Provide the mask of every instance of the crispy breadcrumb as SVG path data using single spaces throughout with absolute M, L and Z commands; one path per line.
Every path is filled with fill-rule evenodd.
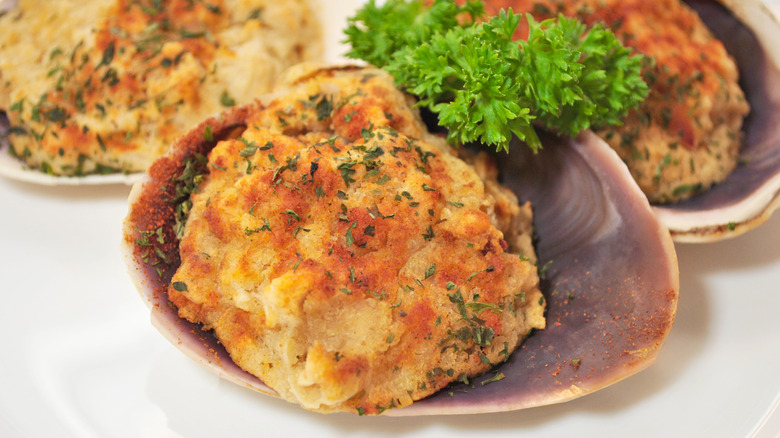
M 514 194 L 496 183 L 496 168 L 484 155 L 465 161 L 441 138 L 428 133 L 410 99 L 395 88 L 391 77 L 376 68 L 321 69 L 292 76 L 285 86 L 251 110 L 244 130 L 237 138 L 220 141 L 209 155 L 208 173 L 193 201 L 180 245 L 181 264 L 168 290 L 170 300 L 178 307 L 180 316 L 214 330 L 234 361 L 286 398 L 319 412 L 348 411 L 364 414 L 378 414 L 428 396 L 452 382 L 467 379 L 505 361 L 532 329 L 543 329 L 545 301 L 540 290 L 531 237 L 531 206 L 519 206 Z
M 129 1 L 20 0 L 15 8 L 0 18 L 0 111 L 6 111 L 12 127 L 9 138 L 13 153 L 33 168 L 55 175 L 78 176 L 92 173 L 141 172 L 166 151 L 173 139 L 196 123 L 228 107 L 249 102 L 254 97 L 269 90 L 281 72 L 292 64 L 321 56 L 320 29 L 308 0 L 207 0 Z

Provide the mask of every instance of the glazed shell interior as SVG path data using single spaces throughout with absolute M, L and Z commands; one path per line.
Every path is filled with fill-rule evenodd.
M 499 157 L 507 186 L 534 204 L 538 239 L 537 250 L 547 278 L 542 285 L 548 305 L 548 328 L 534 333 L 502 366 L 479 380 L 449 389 L 405 408 L 387 411 L 386 415 L 460 414 L 514 410 L 570 400 L 612 384 L 650 365 L 673 324 L 679 287 L 676 255 L 669 235 L 653 214 L 650 206 L 615 153 L 593 134 L 585 133 L 575 140 L 545 137 L 546 147 L 540 155 L 521 152 L 529 149 L 518 144 L 510 155 Z M 158 211 L 133 215 L 133 209 L 148 205 L 177 174 L 152 174 L 134 185 L 130 198 L 130 213 L 125 220 L 123 249 L 132 278 L 150 308 L 153 325 L 174 345 L 191 358 L 219 376 L 263 393 L 275 394 L 258 379 L 237 368 L 213 335 L 179 318 L 165 293 L 170 274 L 160 276 L 154 267 L 145 264 L 134 250 L 136 230 L 150 229 Z M 206 153 L 220 140 L 243 125 L 245 115 L 240 108 L 206 121 L 176 143 L 164 159 L 166 166 L 175 170 L 193 152 Z M 202 138 L 205 124 L 214 129 L 211 142 Z M 501 374 L 502 380 L 484 385 L 480 382 Z M 172 214 L 161 226 L 174 226 Z
M 645 198 L 618 157 L 605 143 L 590 132 L 584 132 L 576 140 L 543 135 L 544 149 L 536 156 L 525 145 L 515 145 L 510 155 L 497 159 L 506 184 L 522 201 L 529 200 L 534 207 L 534 225 L 538 238 L 536 248 L 544 274 L 542 289 L 548 302 L 547 328 L 532 335 L 496 372 L 505 377 L 499 382 L 487 385 L 457 386 L 399 411 L 391 411 L 389 415 L 458 414 L 515 410 L 567 401 L 595 391 L 628 377 L 652 364 L 673 323 L 679 291 L 679 276 L 675 251 L 669 234 L 653 214 Z
M 653 206 L 663 225 L 668 227 L 675 241 L 686 242 L 709 242 L 737 236 L 765 222 L 780 205 L 780 47 L 776 44 L 780 33 L 780 26 L 774 14 L 759 0 L 724 0 L 720 3 L 710 0 L 686 0 L 735 59 L 740 71 L 740 83 L 751 106 L 751 111 L 744 123 L 744 141 L 740 152 L 741 160 L 734 172 L 723 182 L 688 200 L 674 204 Z

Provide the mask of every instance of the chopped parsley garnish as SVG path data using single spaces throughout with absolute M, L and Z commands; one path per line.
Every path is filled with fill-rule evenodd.
M 356 220 L 349 226 L 347 230 L 345 235 L 346 239 L 346 246 L 348 247 L 353 244 L 355 240 L 352 234 L 352 230 L 357 226 L 357 220 Z
M 484 321 L 478 317 L 478 313 L 474 311 L 474 308 L 481 308 L 480 313 L 485 310 L 493 310 L 500 309 L 498 306 L 474 301 L 466 303 L 459 288 L 453 293 L 448 295 L 449 301 L 456 305 L 458 312 L 461 316 L 461 320 L 466 322 L 467 324 L 454 333 L 455 337 L 462 342 L 466 343 L 471 340 L 478 345 L 483 347 L 491 345 L 492 340 L 495 334 L 493 329 L 484 325 Z M 469 315 L 468 309 L 472 309 L 472 314 Z
M 258 150 L 258 146 L 254 142 L 247 140 L 242 137 L 238 138 L 246 147 L 239 152 L 239 156 L 244 157 L 250 157 L 254 155 Z
M 435 263 L 431 263 L 429 267 L 426 269 L 425 274 L 425 279 L 427 279 L 431 277 L 435 274 L 436 270 L 436 266 Z
M 322 121 L 328 118 L 331 114 L 333 110 L 333 101 L 324 95 L 320 96 L 316 95 L 309 98 L 315 103 L 313 105 L 316 112 L 318 121 Z
M 482 386 L 495 382 L 502 380 L 506 377 L 505 376 L 504 374 L 500 372 L 496 372 L 495 376 L 492 377 L 488 379 L 482 381 L 481 384 Z
M 175 219 L 174 230 L 179 240 L 183 235 L 185 226 L 192 204 L 190 195 L 198 190 L 198 186 L 202 181 L 207 170 L 206 165 L 207 159 L 203 154 L 195 153 L 185 159 L 182 173 L 176 178 L 175 193 L 171 201 L 175 206 Z
M 235 106 L 236 102 L 234 98 L 231 97 L 227 90 L 223 90 L 223 91 L 220 97 L 220 102 L 223 106 L 228 107 L 230 107 Z
M 295 211 L 288 209 L 281 213 L 287 215 L 297 220 L 297 221 L 301 221 L 301 218 Z
M 105 65 L 105 66 L 109 65 L 112 61 L 114 57 L 115 53 L 115 42 L 111 41 L 103 52 L 101 61 L 98 67 Z
M 203 138 L 208 142 L 213 142 L 214 138 L 212 129 L 210 125 L 206 125 L 204 129 Z

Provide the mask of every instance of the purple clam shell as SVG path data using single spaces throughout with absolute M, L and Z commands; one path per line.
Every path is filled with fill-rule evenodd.
M 780 204 L 780 100 L 780 48 L 777 44 L 780 28 L 775 17 L 759 0 L 721 0 L 722 4 L 709 0 L 684 0 L 697 12 L 713 33 L 724 45 L 739 67 L 741 85 L 751 106 L 751 111 L 744 123 L 744 142 L 741 149 L 741 163 L 726 180 L 705 192 L 678 203 L 653 207 L 676 241 L 704 242 L 737 236 L 763 223 Z
M 493 373 L 478 379 L 470 385 L 455 386 L 403 409 L 390 411 L 389 415 L 451 414 L 506 411 L 567 401 L 608 386 L 650 365 L 673 325 L 679 288 L 676 254 L 669 234 L 659 222 L 618 156 L 602 141 L 588 131 L 574 140 L 546 136 L 543 140 L 545 148 L 534 156 L 527 147 L 516 145 L 508 156 L 498 156 L 504 184 L 516 192 L 522 200 L 530 200 L 534 208 L 534 224 L 538 238 L 536 246 L 541 265 L 548 264 L 542 286 L 548 305 L 546 329 L 536 332 L 495 371 L 505 376 L 500 381 L 482 385 Z
M 155 180 L 150 171 L 139 181 L 134 184 L 129 195 L 129 212 L 123 223 L 123 239 L 121 248 L 130 276 L 151 312 L 151 324 L 167 339 L 189 357 L 210 371 L 230 381 L 270 395 L 277 395 L 256 377 L 244 371 L 233 362 L 225 349 L 211 332 L 203 330 L 200 325 L 191 323 L 179 317 L 175 307 L 168 299 L 166 290 L 173 272 L 170 268 L 178 268 L 178 258 L 163 271 L 157 271 L 158 267 L 145 262 L 138 252 L 139 229 L 147 229 L 149 218 L 154 215 L 147 208 L 156 209 L 154 205 L 145 204 L 144 197 L 165 198 L 163 185 L 172 182 Z M 242 107 L 208 119 L 173 143 L 168 155 L 157 161 L 179 163 L 194 153 L 208 153 L 220 139 L 230 137 L 236 128 L 243 127 L 246 107 Z M 206 140 L 203 133 L 206 126 L 213 127 L 213 138 Z M 170 227 L 174 221 L 171 215 L 164 227 Z M 160 204 L 166 205 L 168 200 L 159 200 Z
M 503 380 L 485 385 L 478 383 L 491 377 L 491 373 L 469 386 L 455 386 L 405 408 L 387 411 L 387 415 L 418 415 L 472 413 L 512 410 L 565 401 L 594 391 L 629 376 L 652 363 L 674 320 L 679 287 L 676 257 L 670 236 L 658 221 L 617 154 L 592 133 L 586 132 L 575 140 L 545 137 L 546 148 L 538 155 L 532 155 L 526 147 L 516 146 L 511 154 L 498 156 L 506 185 L 533 203 L 538 241 L 537 250 L 542 264 L 549 262 L 543 287 L 548 305 L 548 328 L 534 333 L 497 371 L 504 376 Z M 131 276 L 150 309 L 153 325 L 174 345 L 195 361 L 223 378 L 266 394 L 275 395 L 267 386 L 235 365 L 213 335 L 178 317 L 165 292 L 170 273 L 161 276 L 134 253 L 134 240 L 147 215 L 130 215 L 124 222 L 124 252 Z M 205 122 L 214 125 L 214 139 L 226 135 L 243 120 L 239 110 Z M 203 153 L 211 149 L 217 140 L 204 141 L 202 125 L 184 137 L 181 143 Z M 133 187 L 130 197 L 131 211 L 147 190 L 154 192 L 166 184 L 153 183 L 148 177 Z M 173 146 L 169 159 L 176 163 L 187 151 Z

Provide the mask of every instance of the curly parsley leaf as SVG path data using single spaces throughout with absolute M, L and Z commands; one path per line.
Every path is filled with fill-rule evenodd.
M 352 48 L 346 56 L 356 59 L 362 59 L 378 67 L 384 67 L 391 59 L 394 53 L 405 47 L 412 47 L 430 40 L 432 35 L 445 32 L 450 29 L 468 24 L 459 24 L 458 16 L 463 13 L 470 15 L 469 23 L 473 24 L 477 18 L 484 15 L 484 8 L 481 2 L 468 0 L 464 6 L 458 6 L 452 1 L 435 1 L 430 7 L 426 7 L 422 1 L 416 0 L 409 2 L 402 0 L 391 0 L 378 7 L 375 0 L 370 0 L 352 17 L 347 20 L 349 25 L 344 31 Z
M 482 2 L 472 0 L 460 7 L 451 0 L 437 0 L 427 9 L 420 0 L 389 0 L 380 8 L 372 0 L 352 18 L 345 32 L 352 49 L 347 55 L 387 69 L 399 86 L 419 98 L 419 105 L 428 107 L 439 116 L 439 124 L 448 129 L 448 139 L 454 143 L 478 142 L 506 150 L 513 135 L 535 150 L 542 147 L 533 125 L 539 124 L 548 129 L 572 136 L 585 129 L 618 124 L 630 109 L 640 104 L 649 91 L 641 76 L 643 58 L 623 46 L 611 31 L 599 25 L 589 29 L 576 19 L 563 17 L 536 22 L 530 14 L 525 15 L 529 29 L 528 40 L 514 41 L 513 37 L 522 17 L 509 10 L 480 23 L 476 22 L 484 13 Z

